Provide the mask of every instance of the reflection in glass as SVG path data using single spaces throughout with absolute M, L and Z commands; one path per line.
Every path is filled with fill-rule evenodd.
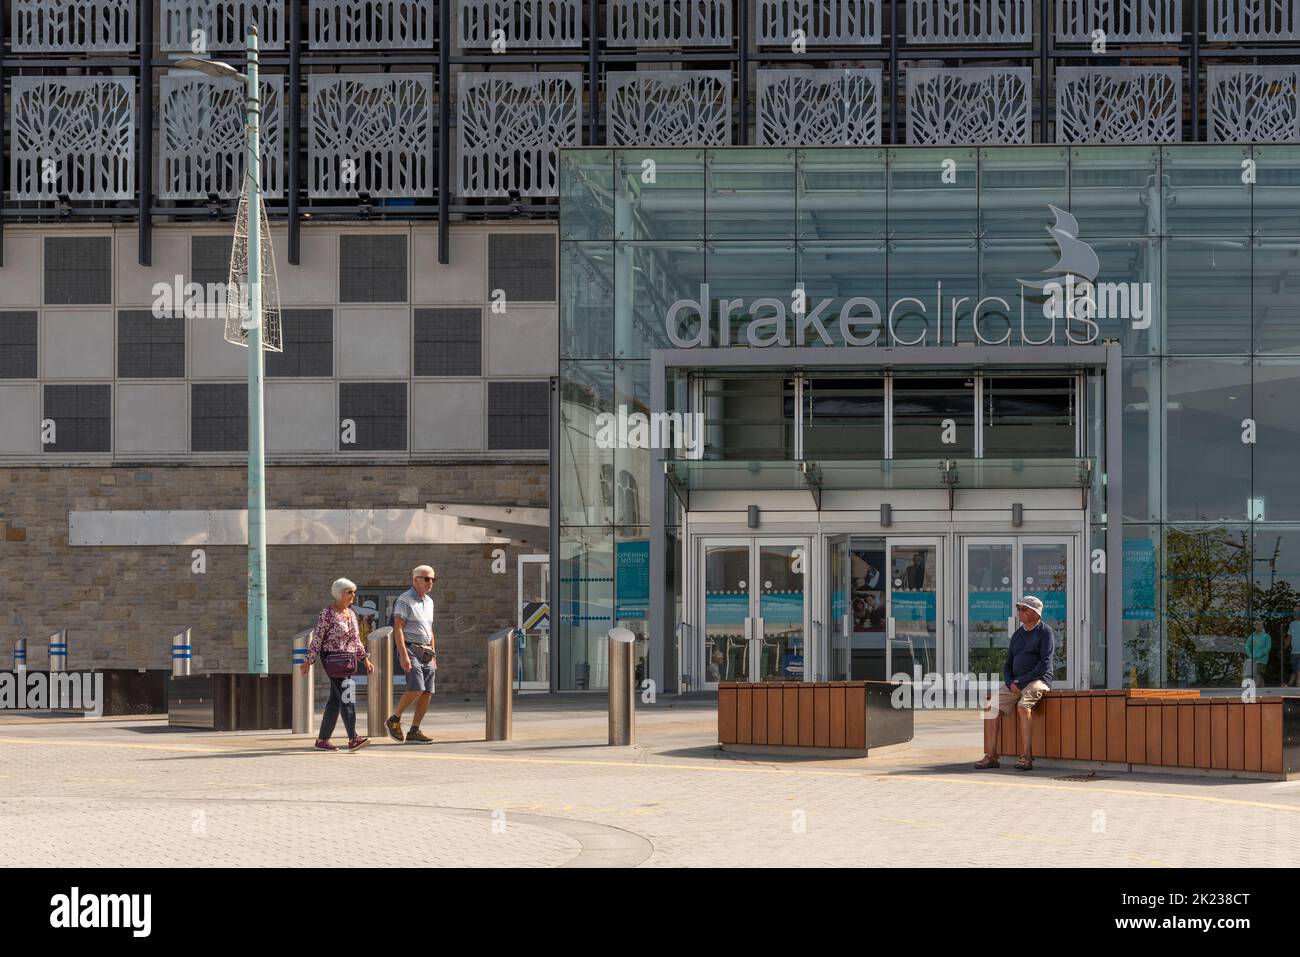
M 608 687 L 607 635 L 612 623 L 614 563 L 612 535 L 605 529 L 570 528 L 562 528 L 560 542 L 559 584 L 560 600 L 559 685 L 562 690 L 592 690 Z
M 1168 676 L 1153 674 L 1152 679 L 1175 686 L 1198 687 L 1241 687 L 1241 681 L 1252 672 L 1244 644 L 1253 630 L 1250 616 L 1251 568 L 1250 532 L 1245 526 L 1217 526 L 1197 528 L 1167 527 L 1164 575 Z
M 965 669 L 967 673 L 1001 675 L 1009 644 L 1011 621 L 1014 615 L 1012 574 L 1013 546 L 1008 544 L 967 544 L 966 549 L 967 577 L 967 614 L 968 658 Z
M 698 301 L 701 283 L 705 280 L 704 245 L 675 242 L 619 243 L 615 244 L 614 274 L 616 295 L 614 305 L 616 356 L 633 359 L 649 359 L 652 349 L 673 347 L 665 328 L 672 305 L 679 300 Z M 690 306 L 678 311 L 676 329 L 683 338 L 698 331 L 699 310 Z
M 702 240 L 704 235 L 704 153 L 698 149 L 630 149 L 615 150 L 615 238 L 630 241 Z
M 597 440 L 601 414 L 614 414 L 614 371 L 612 362 L 562 362 L 560 394 L 560 442 L 564 452 L 561 479 L 561 525 L 605 526 L 611 522 L 614 497 L 614 452 Z
M 974 237 L 978 230 L 977 153 L 971 149 L 954 149 L 911 148 L 891 151 L 889 157 L 888 229 L 891 238 L 958 237 Z
M 1253 372 L 1253 415 L 1258 431 L 1257 441 L 1253 448 L 1254 458 L 1252 499 L 1254 503 L 1251 516 L 1254 520 L 1287 521 L 1300 520 L 1300 418 L 1297 414 L 1300 397 L 1300 358 L 1284 359 L 1256 359 Z
M 1300 687 L 1300 562 L 1300 528 L 1256 526 L 1254 533 L 1254 573 L 1252 606 L 1255 616 L 1261 619 L 1271 641 L 1271 651 L 1262 667 L 1256 669 L 1258 683 L 1272 687 L 1283 686 Z
M 822 378 L 806 380 L 804 388 L 804 459 L 814 461 L 830 458 L 857 460 L 884 458 L 884 423 L 885 379 L 878 378 Z
M 798 151 L 798 233 L 801 238 L 831 240 L 884 238 L 886 230 L 886 167 L 884 151 L 876 150 L 824 148 Z
M 560 219 L 562 240 L 609 240 L 613 238 L 613 154 L 611 150 L 593 149 L 575 150 L 560 150 Z
M 1077 454 L 1077 416 L 1075 379 L 1068 377 L 990 376 L 983 379 L 983 455 L 988 458 L 1039 457 L 1069 457 Z
M 981 150 L 979 160 L 979 221 L 981 234 L 988 237 L 1043 236 L 1042 228 L 1050 222 L 1049 204 L 1065 210 L 1069 209 L 1067 154 L 1066 148 L 1042 148 L 1030 150 L 1013 147 L 989 147 Z
M 1254 349 L 1257 354 L 1300 354 L 1300 246 L 1300 219 L 1295 226 L 1298 239 L 1257 239 L 1254 244 L 1252 264 L 1253 275 L 1252 300 L 1254 323 Z
M 1161 193 L 1159 183 L 1159 150 L 1154 147 L 1082 146 L 1071 148 L 1070 191 L 1070 210 L 1079 223 L 1081 237 L 1129 237 L 1157 235 L 1161 232 Z
M 892 414 L 893 418 L 893 458 L 943 457 L 974 457 L 974 378 L 916 378 L 898 377 L 893 380 Z
M 890 676 L 902 674 L 912 681 L 915 667 L 919 666 L 923 676 L 936 670 L 936 656 L 938 628 L 936 583 L 939 579 L 935 545 L 926 544 L 890 544 L 889 615 L 894 621 L 890 652 Z
M 1157 525 L 1125 525 L 1122 551 L 1124 576 L 1122 602 L 1124 687 L 1164 687 L 1168 683 L 1163 679 L 1162 624 L 1164 617 L 1160 591 L 1163 585 L 1161 574 L 1161 528 Z M 1170 685 L 1180 680 L 1185 687 L 1191 679 L 1189 669 L 1171 670 Z
M 615 482 L 613 507 L 614 523 L 621 526 L 637 526 L 650 524 L 650 475 L 653 450 L 646 445 L 659 437 L 654 429 L 650 429 L 645 443 L 619 444 L 614 451 Z M 645 417 L 647 423 L 651 422 L 650 381 L 650 363 L 643 361 L 620 361 L 615 364 L 616 407 L 626 410 L 628 415 L 638 414 Z M 675 448 L 671 454 L 685 456 L 689 451 L 684 448 Z M 667 438 L 677 440 L 676 432 Z
M 885 657 L 888 573 L 885 557 L 885 539 L 854 536 L 851 540 L 850 575 L 852 601 L 851 608 L 850 680 L 887 680 Z
M 745 625 L 746 618 L 750 617 L 750 547 L 746 544 L 733 545 L 707 545 L 704 551 L 704 624 L 705 681 L 749 681 L 749 647 Z
M 793 239 L 795 235 L 795 151 L 791 149 L 746 149 L 742 150 L 708 150 L 706 158 L 707 193 L 706 220 L 707 239 Z
M 1251 374 L 1248 359 L 1168 359 L 1165 373 L 1167 401 L 1165 447 L 1166 465 L 1166 512 L 1168 519 L 1198 521 L 1245 520 L 1250 488 L 1251 446 L 1243 443 L 1243 420 L 1251 415 Z
M 1249 353 L 1251 345 L 1251 311 L 1249 297 L 1251 282 L 1251 242 L 1243 238 L 1167 239 L 1164 248 L 1165 282 L 1166 347 L 1170 354 L 1218 354 Z
M 561 249 L 559 318 L 560 322 L 560 353 L 562 358 L 595 359 L 612 357 L 614 346 L 614 244 L 609 242 L 562 242 Z
M 1021 547 L 1021 596 L 1034 595 L 1043 602 L 1042 620 L 1052 629 L 1054 635 L 1053 676 L 1055 681 L 1064 682 L 1069 679 L 1067 653 L 1072 636 L 1071 615 L 1069 604 L 1069 551 L 1066 543 L 1036 543 L 1022 542 Z
M 1300 236 L 1300 153 L 1294 145 L 1260 145 L 1253 148 L 1253 157 L 1256 163 L 1256 180 L 1253 190 L 1253 226 L 1258 236 Z
M 1200 146 L 1191 150 L 1174 147 L 1163 149 L 1165 233 L 1176 236 L 1245 236 L 1251 231 L 1251 189 L 1243 176 L 1243 161 L 1249 157 L 1251 148 L 1242 146 Z
M 795 413 L 793 380 L 781 378 L 711 377 L 703 380 L 701 393 L 704 417 L 704 459 L 759 460 L 792 460 L 794 456 Z
M 1125 521 L 1146 521 L 1159 518 L 1161 497 L 1160 471 L 1161 455 L 1161 434 L 1164 406 L 1160 384 L 1161 361 L 1125 358 L 1122 369 L 1123 513 Z

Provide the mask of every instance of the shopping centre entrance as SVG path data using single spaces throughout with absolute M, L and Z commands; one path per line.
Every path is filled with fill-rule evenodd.
M 1013 602 L 1030 593 L 1044 602 L 1044 618 L 1057 636 L 1056 687 L 1078 687 L 1078 676 L 1088 674 L 1088 608 L 1081 510 L 1075 521 L 1057 521 L 1060 531 L 1029 534 L 990 534 L 987 522 L 923 522 L 946 530 L 894 535 L 875 530 L 744 536 L 698 534 L 691 541 L 690 574 L 699 641 L 682 651 L 696 659 L 693 670 L 704 676 L 704 687 L 715 687 L 718 681 L 883 680 L 893 675 L 999 674 L 1015 622 Z

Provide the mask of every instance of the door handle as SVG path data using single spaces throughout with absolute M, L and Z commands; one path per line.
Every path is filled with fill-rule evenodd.
M 1008 623 L 1009 629 L 1008 634 L 1008 638 L 1014 635 L 1017 625 L 1016 619 L 1014 616 L 1008 619 Z
M 744 620 L 744 637 L 747 642 L 753 639 L 753 624 L 754 618 L 747 616 Z

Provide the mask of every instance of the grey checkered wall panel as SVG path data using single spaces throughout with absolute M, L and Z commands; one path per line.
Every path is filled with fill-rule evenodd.
M 183 378 L 185 374 L 185 320 L 180 317 L 156 317 L 148 310 L 120 310 L 117 319 L 117 374 L 119 378 Z
M 495 290 L 503 290 L 508 304 L 514 302 L 553 302 L 556 298 L 556 236 L 549 234 L 493 234 L 489 235 L 489 248 L 488 263 L 490 296 L 495 295 Z
M 414 357 L 413 368 L 415 376 L 478 376 L 482 374 L 482 310 L 476 307 L 466 308 L 416 309 L 414 316 Z
M 232 247 L 232 237 L 228 234 L 214 234 L 191 236 L 191 264 L 190 281 L 203 285 L 228 282 Z
M 248 388 L 245 383 L 207 383 L 191 385 L 191 452 L 235 452 L 247 450 Z
M 355 424 L 355 443 L 343 444 L 341 428 L 339 450 L 344 451 L 401 451 L 407 449 L 407 385 L 402 382 L 347 382 L 339 384 L 339 420 L 351 419 Z
M 544 381 L 528 382 L 488 382 L 488 449 L 493 450 L 526 450 L 547 448 L 549 443 L 548 427 L 549 409 L 548 383 Z
M 89 237 L 46 237 L 44 241 L 44 302 L 51 305 L 74 304 L 109 304 L 112 300 L 112 252 L 110 236 Z
M 0 311 L 0 379 L 36 379 L 38 374 L 38 332 L 37 313 L 33 311 Z
M 53 420 L 55 427 L 55 442 L 43 445 L 45 452 L 111 452 L 111 420 L 112 386 L 105 384 L 87 384 L 83 385 L 44 385 L 44 403 L 43 418 Z
M 329 309 L 284 309 L 281 313 L 283 351 L 279 353 L 269 352 L 265 353 L 265 374 L 269 377 L 331 377 L 333 373 L 333 311 Z
M 339 298 L 341 302 L 407 302 L 408 296 L 407 237 L 403 234 L 344 234 L 340 238 L 339 277 Z

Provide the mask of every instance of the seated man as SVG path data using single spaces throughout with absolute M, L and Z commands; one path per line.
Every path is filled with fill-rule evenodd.
M 984 737 L 984 757 L 975 765 L 975 769 L 998 767 L 998 734 L 1001 724 L 999 716 L 1017 708 L 1021 742 L 1020 757 L 1015 766 L 1017 770 L 1032 771 L 1032 709 L 1050 688 L 1054 642 L 1053 630 L 1041 620 L 1043 604 L 1038 597 L 1026 596 L 1015 605 L 1020 624 L 1011 638 L 1003 669 L 1004 685 L 1000 688 L 995 712 L 992 705 L 985 714 Z

